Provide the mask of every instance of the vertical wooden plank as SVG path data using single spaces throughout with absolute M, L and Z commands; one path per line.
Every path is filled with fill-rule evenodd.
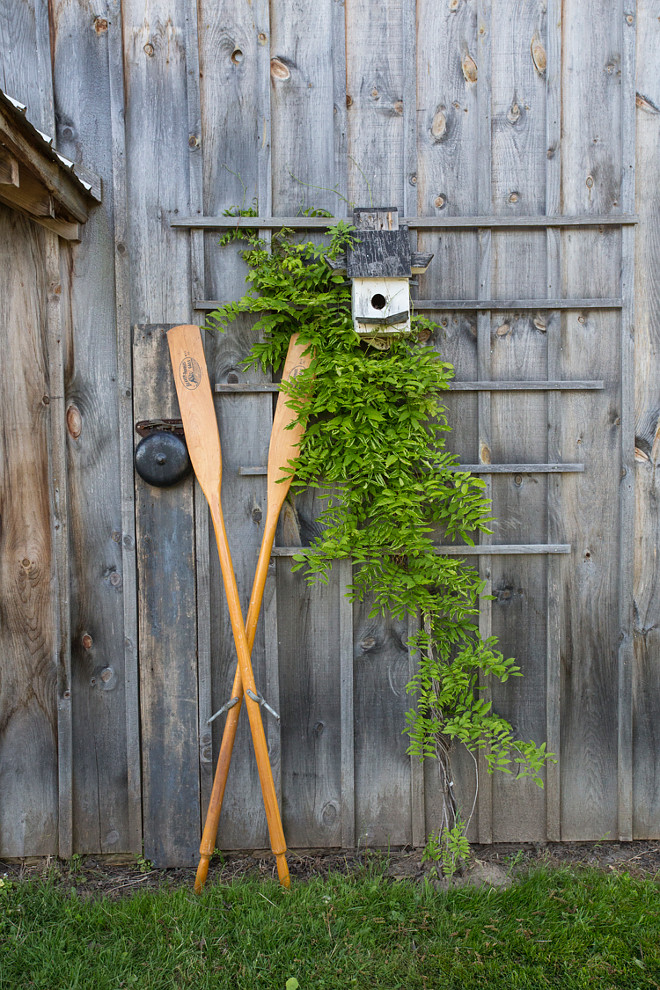
M 192 865 L 197 862 L 199 839 L 198 710 L 197 697 L 194 562 L 194 541 L 192 481 L 188 480 L 172 488 L 155 489 L 136 476 L 136 526 L 140 592 L 139 602 L 144 842 L 144 855 L 157 866 Z M 179 415 L 165 334 L 168 327 L 160 325 L 144 325 L 134 328 L 133 354 L 134 370 L 134 411 L 138 420 Z
M 121 506 L 121 535 L 123 586 L 125 713 L 128 822 L 127 849 L 135 853 L 142 851 L 142 803 L 138 657 L 138 594 L 136 548 L 134 467 L 133 375 L 130 282 L 130 265 L 127 247 L 128 241 L 126 137 L 124 122 L 124 87 L 121 0 L 108 0 L 108 68 L 111 122 L 115 297 L 116 319 L 120 478 Z
M 125 554 L 121 490 L 116 481 L 121 472 L 118 431 L 122 402 L 118 393 L 118 347 L 115 286 L 106 273 L 114 274 L 115 250 L 113 223 L 113 142 L 109 63 L 109 18 L 92 19 L 77 5 L 58 3 L 52 5 L 52 43 L 55 56 L 54 82 L 58 124 L 58 146 L 61 152 L 104 176 L 107 186 L 103 204 L 93 211 L 81 232 L 82 242 L 68 251 L 69 267 L 67 274 L 74 328 L 66 356 L 65 407 L 68 426 L 67 448 L 71 525 L 73 754 L 73 845 L 77 852 L 124 852 L 135 847 L 135 833 L 129 838 L 127 708 L 125 606 L 134 609 L 135 581 L 132 547 Z M 131 744 L 135 760 L 138 728 L 134 724 Z M 130 376 L 120 384 L 130 391 Z M 113 42 L 119 26 L 112 24 Z M 119 38 L 114 51 L 120 56 Z
M 48 447 L 49 489 L 54 588 L 53 599 L 53 630 L 57 676 L 58 846 L 60 858 L 69 858 L 73 851 L 73 762 L 70 593 L 69 564 L 69 518 L 66 439 L 67 425 L 64 371 L 67 360 L 67 345 L 73 331 L 70 294 L 67 275 L 68 250 L 54 233 L 46 232 L 44 236 L 44 275 L 46 283 L 46 338 L 50 402 Z M 50 136 L 55 137 L 54 93 L 51 66 L 50 7 L 37 1 L 34 6 L 37 76 L 39 87 L 28 108 L 28 118 Z
M 52 601 L 54 569 L 49 492 L 48 446 L 50 389 L 47 344 L 47 295 L 44 232 L 2 205 L 0 209 L 0 269 L 3 289 L 0 293 L 0 328 L 4 358 L 0 366 L 3 401 L 0 417 L 0 461 L 5 467 L 4 483 L 0 489 L 0 598 L 2 602 L 0 699 L 0 856 L 57 855 L 58 847 L 57 691 L 58 673 L 56 662 L 60 644 L 56 641 L 57 601 Z M 11 276 L 20 269 L 21 280 Z
M 126 133 L 132 301 L 133 322 L 138 323 L 185 322 L 188 317 L 190 268 L 188 239 L 168 224 L 171 217 L 189 210 L 189 150 L 185 13 L 184 0 L 122 0 L 126 102 Z
M 350 561 L 342 561 L 338 563 L 339 573 L 339 639 L 340 659 L 341 777 L 341 848 L 350 849 L 355 847 L 355 755 L 354 700 L 353 633 L 353 606 L 346 595 L 352 579 L 352 566 Z
M 420 215 L 464 215 L 478 212 L 477 186 L 478 156 L 474 153 L 479 123 L 477 108 L 477 84 L 465 76 L 462 66 L 466 54 L 476 60 L 477 8 L 475 1 L 439 5 L 431 0 L 417 0 L 417 62 L 417 202 Z M 419 233 L 418 249 L 435 253 L 427 274 L 418 277 L 420 298 L 475 298 L 477 293 L 477 232 Z M 457 379 L 477 380 L 477 314 L 465 313 L 451 314 L 433 313 L 442 330 L 427 343 L 455 366 Z M 478 458 L 477 394 L 453 392 L 444 397 L 452 432 L 447 439 L 448 445 L 464 462 L 475 463 Z M 475 795 L 475 763 L 463 747 L 457 746 L 451 756 L 457 803 L 465 821 L 469 818 Z M 441 780 L 436 761 L 425 761 L 425 804 L 427 833 L 438 829 L 441 818 L 440 797 Z M 477 839 L 476 822 L 473 818 L 468 835 L 472 841 Z
M 424 766 L 417 756 L 411 756 L 411 844 L 417 848 L 425 846 L 427 838 L 426 823 L 425 780 Z M 412 637 L 419 632 L 421 620 L 419 614 L 408 618 L 408 636 Z M 413 678 L 417 669 L 417 662 L 409 649 L 409 679 Z
M 336 579 L 329 585 L 307 587 L 302 572 L 292 573 L 290 559 L 278 559 L 278 630 L 281 688 L 280 706 L 283 726 L 282 749 L 282 810 L 287 841 L 291 847 L 336 847 L 342 844 L 342 789 L 340 757 L 342 747 L 341 728 L 340 660 L 337 633 L 340 621 L 340 586 Z
M 491 85 L 492 74 L 491 47 L 491 0 L 477 0 L 477 61 L 474 70 L 468 60 L 469 54 L 463 54 L 463 73 L 469 78 L 477 72 L 477 112 L 478 120 L 477 147 L 478 151 L 477 192 L 479 211 L 482 215 L 491 213 L 492 154 Z M 477 800 L 479 841 L 485 844 L 493 841 L 493 798 L 492 777 L 487 772 L 484 756 L 481 752 L 478 756 L 479 791 Z M 478 299 L 492 298 L 492 238 L 490 229 L 481 229 L 478 233 L 479 250 L 477 277 Z M 487 392 L 480 392 L 477 397 L 478 409 L 478 463 L 491 464 L 491 395 Z M 491 314 L 487 311 L 477 313 L 477 366 L 479 379 L 490 379 L 491 338 L 490 333 Z M 492 635 L 492 602 L 483 598 L 480 602 L 479 631 L 482 639 Z M 479 577 L 484 583 L 484 595 L 492 595 L 492 560 L 486 556 L 478 560 Z M 484 475 L 486 497 L 492 498 L 492 477 Z M 479 533 L 479 544 L 491 543 L 490 534 Z M 486 687 L 481 696 L 486 700 L 491 700 L 491 691 Z
M 132 319 L 144 328 L 134 336 L 134 414 L 136 418 L 160 417 L 175 409 L 171 374 L 165 339 L 158 326 L 186 322 L 190 312 L 190 253 L 188 237 L 168 225 L 173 214 L 190 211 L 188 78 L 186 5 L 184 0 L 124 0 L 122 6 L 126 103 L 125 113 Z M 136 534 L 140 595 L 139 608 L 144 837 L 145 855 L 161 865 L 189 864 L 196 861 L 200 830 L 197 645 L 192 484 L 158 492 L 136 480 Z
M 404 174 L 402 207 L 404 216 L 418 215 L 417 134 L 417 0 L 402 5 L 403 81 L 403 160 Z M 414 847 L 423 847 L 426 842 L 425 772 L 423 763 L 415 756 L 410 756 L 410 800 L 411 816 L 410 841 Z M 419 616 L 409 618 L 408 633 L 411 637 L 418 630 Z M 417 661 L 409 650 L 409 679 L 415 676 Z M 414 231 L 411 235 L 411 249 L 417 250 L 417 238 Z
M 336 0 L 306 1 L 298 3 L 296 16 L 292 17 L 289 5 L 279 2 L 273 3 L 271 13 L 272 24 L 270 77 L 271 81 L 273 208 L 276 214 L 295 215 L 300 210 L 311 206 L 345 214 L 347 210 L 333 191 L 336 152 L 335 117 L 335 76 L 333 57 Z M 315 29 L 308 30 L 312 22 Z
M 546 767 L 545 784 L 546 816 L 546 838 L 550 841 L 559 841 L 561 837 L 561 636 L 560 591 L 562 580 L 562 557 L 550 554 L 547 561 L 546 662 L 546 739 L 548 751 L 554 754 L 554 762 Z M 558 215 L 561 211 L 561 57 L 562 52 L 561 8 L 557 0 L 549 0 L 547 11 L 546 140 L 545 211 L 547 215 Z M 558 229 L 547 228 L 546 236 L 547 296 L 557 298 L 561 283 L 561 236 Z M 547 478 L 547 542 L 561 542 L 562 480 L 560 475 Z M 548 437 L 547 456 L 549 462 L 562 462 L 561 427 L 562 402 L 560 393 L 548 393 Z M 561 313 L 548 314 L 547 335 L 547 375 L 551 381 L 558 377 L 561 365 Z
M 637 54 L 636 209 L 641 219 L 635 234 L 636 269 L 634 290 L 636 307 L 634 372 L 636 424 L 635 455 L 636 460 L 634 630 L 635 667 L 633 688 L 634 718 L 634 837 L 642 839 L 660 838 L 660 670 L 656 659 L 660 653 L 660 607 L 657 588 L 657 548 L 660 543 L 660 474 L 657 469 L 660 429 L 660 299 L 655 279 L 647 277 L 660 266 L 660 186 L 656 180 L 657 149 L 660 138 L 660 24 L 655 3 L 639 0 L 636 13 Z
M 50 47 L 48 43 L 48 25 L 49 7 L 48 0 L 32 0 L 28 3 L 4 3 L 0 8 L 0 88 L 8 95 L 27 106 L 27 117 L 36 127 L 54 138 L 53 119 L 53 95 L 50 62 Z
M 62 274 L 67 274 L 66 262 L 61 268 L 60 242 L 56 234 L 46 231 L 45 236 L 45 275 L 47 283 L 46 319 L 50 391 L 49 486 L 55 586 L 53 605 L 54 633 L 56 645 L 58 727 L 57 735 L 58 757 L 58 851 L 61 858 L 70 858 L 73 851 L 73 747 L 72 724 L 70 591 L 69 574 L 69 526 L 66 441 L 66 405 L 64 375 L 67 344 L 72 328 L 69 292 L 62 294 Z
M 350 0 L 346 8 L 347 28 L 346 56 L 347 80 L 349 182 L 349 200 L 357 205 L 402 205 L 404 177 L 403 143 L 403 71 L 402 4 L 400 0 L 384 5 L 375 5 L 367 0 Z
M 563 398 L 562 445 L 565 460 L 581 459 L 587 468 L 583 475 L 563 476 L 564 538 L 574 549 L 562 592 L 562 839 L 589 839 L 617 835 L 617 743 L 619 615 L 619 509 L 621 460 L 620 315 L 596 311 L 587 313 L 566 312 L 562 319 L 562 377 L 579 377 L 584 371 L 607 382 L 605 390 L 591 396 L 567 395 Z M 594 0 L 567 0 L 563 7 L 562 102 L 562 190 L 564 213 L 604 214 L 621 210 L 621 5 Z M 599 295 L 620 284 L 621 234 L 615 229 L 607 233 L 595 230 L 562 234 L 564 294 Z
M 269 568 L 262 607 L 265 645 L 265 696 L 268 700 L 268 704 L 277 712 L 281 712 L 281 700 L 279 678 L 279 638 L 278 631 L 276 561 L 271 561 Z M 269 713 L 264 712 L 268 744 L 268 750 L 275 787 L 280 807 L 282 807 L 282 753 L 280 724 Z
M 634 516 L 635 502 L 634 473 L 635 424 L 634 419 L 634 327 L 635 315 L 634 292 L 635 234 L 634 228 L 623 228 L 621 235 L 621 296 L 624 304 L 621 313 L 621 351 L 620 368 L 621 390 L 621 480 L 619 514 L 619 611 L 620 623 L 618 665 L 619 669 L 618 754 L 618 837 L 621 842 L 633 840 L 633 672 Z M 624 213 L 635 210 L 635 2 L 624 0 L 620 13 L 622 90 L 621 101 L 621 143 L 622 149 L 621 208 Z
M 404 58 L 412 59 L 415 45 L 414 4 L 394 3 L 378 6 L 359 0 L 351 0 L 346 9 L 346 51 L 348 124 L 348 179 L 349 199 L 359 205 L 392 205 L 403 209 L 404 203 L 416 204 L 416 140 L 412 132 L 416 82 L 414 62 L 404 66 Z M 406 753 L 406 738 L 401 735 L 408 702 L 405 686 L 409 678 L 409 662 L 406 645 L 407 623 L 398 623 L 389 616 L 369 617 L 371 602 L 367 600 L 354 609 L 355 808 L 358 845 L 398 845 L 411 842 L 411 765 Z
M 341 567 L 334 567 L 328 587 L 308 588 L 301 575 L 290 575 L 288 561 L 278 562 L 278 629 L 282 723 L 282 790 L 286 833 L 289 843 L 325 846 L 341 845 L 350 831 L 352 796 L 346 796 L 347 774 L 346 696 L 342 694 L 339 664 L 343 652 L 341 632 L 337 643 L 337 622 L 346 625 L 346 602 L 341 601 Z M 270 75 L 272 146 L 272 207 L 274 215 L 292 215 L 307 207 L 323 208 L 340 215 L 346 215 L 346 139 L 345 48 L 342 5 L 331 0 L 305 0 L 297 6 L 297 16 L 292 18 L 289 4 L 277 2 L 271 4 L 271 54 Z M 313 492 L 295 496 L 288 516 L 314 531 L 321 506 Z M 296 540 L 295 527 L 282 527 L 282 532 Z M 298 715 L 291 704 L 292 697 L 298 700 Z
M 261 214 L 270 213 L 270 29 L 267 3 L 204 3 L 200 8 L 200 77 L 205 213 L 218 213 L 233 207 L 244 208 L 258 204 Z M 220 396 L 217 405 L 223 454 L 223 505 L 238 586 L 245 615 L 261 538 L 266 494 L 265 478 L 238 476 L 239 467 L 265 463 L 272 418 L 271 395 Z M 247 720 L 241 717 L 217 841 L 221 848 L 264 847 L 267 843 L 266 821 Z M 236 665 L 236 655 L 213 538 L 204 536 L 205 520 L 198 516 L 198 541 L 210 540 L 210 587 L 199 586 L 199 596 L 207 594 L 210 608 L 211 686 L 211 707 L 199 710 L 202 723 L 229 699 Z M 207 359 L 212 379 L 219 382 L 266 381 L 261 372 L 247 371 L 241 365 L 255 339 L 249 320 L 238 321 L 224 334 L 206 334 Z M 217 298 L 239 298 L 245 291 L 245 268 L 234 245 L 219 249 L 216 233 L 206 241 L 205 292 Z M 272 633 L 277 602 L 267 599 L 251 656 L 257 685 L 266 697 L 269 683 L 276 684 L 277 635 L 271 642 L 266 663 L 264 632 L 266 623 Z M 276 751 L 279 729 L 266 718 L 265 725 L 270 748 Z M 215 757 L 219 749 L 223 721 L 213 723 Z
M 388 616 L 368 617 L 369 601 L 355 609 L 354 629 L 356 830 L 358 847 L 401 845 L 410 843 L 410 759 L 406 754 L 407 742 L 402 733 L 403 724 L 402 713 L 407 706 L 406 685 L 409 679 L 408 624 Z
M 197 667 L 199 714 L 199 737 L 200 807 L 203 827 L 210 798 L 213 780 L 212 730 L 207 721 L 212 711 L 210 585 L 210 558 L 209 515 L 207 503 L 198 486 L 195 486 L 195 525 L 197 616 Z M 203 155 L 200 80 L 198 8 L 196 0 L 188 0 L 185 13 L 186 27 L 189 171 L 191 211 L 197 215 L 203 215 Z M 192 312 L 193 300 L 205 298 L 205 254 L 204 231 L 192 229 L 190 233 L 191 290 L 192 296 L 189 320 L 201 326 L 205 320 L 203 314 Z
M 545 205 L 546 128 L 544 67 L 541 52 L 545 52 L 545 2 L 534 0 L 515 6 L 494 0 L 491 15 L 492 82 L 492 210 L 496 215 L 543 214 Z M 493 708 L 509 719 L 519 737 L 541 741 L 545 736 L 546 563 L 538 557 L 512 557 L 491 559 L 492 629 L 505 656 L 516 656 L 524 677 L 511 679 L 505 685 L 493 684 Z M 541 392 L 492 394 L 490 456 L 495 463 L 544 461 L 547 451 L 547 397 Z M 490 379 L 543 379 L 547 372 L 547 332 L 542 314 L 494 313 L 489 325 Z M 492 479 L 495 542 L 546 542 L 546 476 L 501 475 Z M 544 233 L 531 231 L 492 233 L 493 298 L 543 297 L 547 281 Z M 493 778 L 493 841 L 545 839 L 545 804 L 543 792 L 532 782 L 495 774 Z
M 332 5 L 332 57 L 333 77 L 334 155 L 334 187 L 337 191 L 339 200 L 336 204 L 334 212 L 339 216 L 350 213 L 351 205 L 348 200 L 348 112 L 346 58 L 346 27 L 345 0 L 337 0 Z

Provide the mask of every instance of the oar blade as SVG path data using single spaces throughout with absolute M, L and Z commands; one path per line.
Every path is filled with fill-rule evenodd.
M 294 423 L 298 414 L 289 404 L 291 397 L 281 391 L 279 395 L 274 416 L 268 457 L 267 484 L 268 513 L 279 512 L 290 486 L 292 478 L 289 462 L 296 459 L 299 453 L 300 442 L 304 431 L 304 423 L 296 423 L 289 429 L 290 424 Z M 299 343 L 298 334 L 292 334 L 282 377 L 283 382 L 292 381 L 302 371 L 308 369 L 313 356 L 309 344 Z
M 194 471 L 207 500 L 217 499 L 221 480 L 222 466 L 221 450 L 214 404 L 200 330 L 196 325 L 180 325 L 169 330 L 167 335 L 176 388 L 186 441 Z

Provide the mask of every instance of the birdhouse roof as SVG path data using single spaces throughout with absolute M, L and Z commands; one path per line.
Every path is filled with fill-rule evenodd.
M 359 230 L 358 238 L 351 250 L 347 251 L 347 277 L 411 277 L 411 252 L 407 226 L 402 226 L 395 230 Z

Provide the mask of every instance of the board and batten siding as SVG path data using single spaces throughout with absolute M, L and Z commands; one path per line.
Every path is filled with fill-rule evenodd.
M 66 246 L 2 208 L 2 276 L 3 389 L 14 396 L 2 409 L 0 753 L 0 856 L 141 853 L 160 866 L 194 864 L 223 724 L 206 722 L 231 692 L 235 653 L 205 501 L 191 479 L 168 491 L 149 488 L 132 470 L 136 420 L 177 415 L 165 331 L 181 321 L 202 324 L 214 301 L 239 297 L 246 273 L 235 246 L 221 247 L 213 219 L 234 207 L 258 206 L 260 217 L 293 217 L 312 206 L 347 217 L 353 205 L 386 204 L 428 224 L 411 225 L 412 246 L 435 257 L 413 292 L 439 325 L 421 344 L 454 363 L 458 387 L 447 396 L 453 450 L 485 478 L 496 522 L 469 559 L 487 583 L 479 627 L 519 661 L 524 677 L 491 688 L 492 702 L 523 737 L 546 741 L 556 756 L 541 790 L 527 781 L 481 775 L 468 835 L 480 842 L 659 838 L 658 750 L 658 426 L 657 316 L 660 23 L 652 0 L 313 0 L 100 0 L 25 0 L 0 0 L 0 87 L 27 105 L 30 120 L 56 137 L 58 150 L 102 176 L 104 200 L 81 229 L 81 243 Z M 319 498 L 307 493 L 284 506 L 253 655 L 257 683 L 283 719 L 265 726 L 289 845 L 314 848 L 420 845 L 438 822 L 438 768 L 409 759 L 403 730 L 412 664 L 406 645 L 409 627 L 346 601 L 350 562 L 337 563 L 328 585 L 310 588 L 291 566 L 291 553 L 318 533 Z M 246 319 L 221 336 L 203 331 L 212 381 L 236 388 L 216 395 L 224 464 L 223 503 L 242 604 L 246 610 L 265 512 L 264 475 L 240 471 L 266 463 L 274 394 L 240 389 L 271 379 L 242 365 L 255 337 Z M 247 723 L 241 721 L 217 841 L 222 849 L 264 848 L 268 835 Z M 476 763 L 460 749 L 454 755 L 454 780 L 464 818 L 473 807 Z M 542 217 L 563 215 L 591 221 L 548 227 Z M 636 227 L 615 219 L 637 214 Z

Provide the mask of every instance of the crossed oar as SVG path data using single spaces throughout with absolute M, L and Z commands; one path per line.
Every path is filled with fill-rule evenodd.
M 290 881 L 285 855 L 286 847 L 260 710 L 263 700 L 256 690 L 250 657 L 255 635 L 278 517 L 291 482 L 290 462 L 296 458 L 304 427 L 298 423 L 289 428 L 298 415 L 288 406 L 288 396 L 280 394 L 275 411 L 268 458 L 267 481 L 267 513 L 245 627 L 221 507 L 222 457 L 215 410 L 200 332 L 196 325 L 176 326 L 167 333 L 182 421 L 192 465 L 210 509 L 238 660 L 233 688 L 200 849 L 200 859 L 195 882 L 195 892 L 202 892 L 216 839 L 224 794 L 243 696 L 247 695 L 247 708 L 268 825 L 271 847 L 276 859 L 280 883 L 288 888 Z M 290 380 L 310 364 L 312 355 L 308 346 L 299 344 L 295 333 L 291 338 L 282 380 Z

